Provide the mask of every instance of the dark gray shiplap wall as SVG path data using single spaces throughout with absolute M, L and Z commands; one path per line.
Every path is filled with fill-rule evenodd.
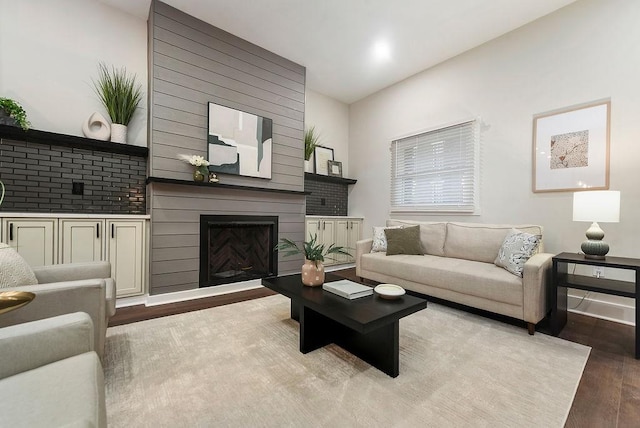
M 150 113 L 149 176 L 192 181 L 192 167 L 177 158 L 179 154 L 206 156 L 207 116 L 207 102 L 213 102 L 273 119 L 272 180 L 227 175 L 219 175 L 223 183 L 259 188 L 304 191 L 303 142 L 305 99 L 305 68 L 301 66 L 158 1 L 152 1 L 149 18 Z M 204 214 L 259 214 L 280 216 L 279 236 L 301 241 L 304 236 L 305 198 L 301 195 L 197 187 L 154 183 L 148 188 L 151 210 L 150 295 L 198 288 L 199 215 Z M 279 273 L 300 272 L 301 258 L 280 258 L 278 266 Z

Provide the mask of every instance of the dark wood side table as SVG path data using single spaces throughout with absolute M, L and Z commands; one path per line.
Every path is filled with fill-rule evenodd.
M 571 288 L 633 298 L 636 306 L 635 317 L 635 359 L 640 358 L 640 336 L 637 331 L 640 326 L 640 312 L 638 305 L 640 298 L 640 259 L 616 257 L 607 257 L 602 260 L 586 259 L 583 254 L 568 253 L 564 252 L 552 257 L 553 265 L 553 289 L 550 321 L 552 334 L 557 336 L 567 323 L 567 288 Z M 615 280 L 607 278 L 596 278 L 591 276 L 569 273 L 569 264 L 597 266 L 635 271 L 635 282 Z

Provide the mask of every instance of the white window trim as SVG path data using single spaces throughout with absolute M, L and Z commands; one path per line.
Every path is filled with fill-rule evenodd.
M 474 185 L 473 206 L 473 210 L 462 210 L 446 207 L 439 208 L 429 207 L 417 207 L 413 206 L 403 207 L 394 207 L 391 201 L 390 206 L 390 213 L 398 213 L 408 215 L 433 215 L 452 214 L 466 216 L 475 216 L 480 215 L 480 189 L 481 173 L 480 169 L 481 157 L 481 124 L 482 122 L 480 117 L 475 117 L 446 124 L 409 133 L 398 137 L 392 138 L 389 150 L 393 150 L 393 142 L 419 135 L 473 122 L 475 136 L 474 145 Z M 393 183 L 393 177 L 391 177 L 391 183 Z M 392 154 L 391 159 L 394 159 Z

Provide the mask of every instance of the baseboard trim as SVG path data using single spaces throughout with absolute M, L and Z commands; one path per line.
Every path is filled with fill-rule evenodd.
M 584 315 L 611 321 L 629 325 L 635 326 L 635 308 L 634 306 L 604 301 L 588 295 L 583 299 L 583 297 L 569 294 L 567 303 L 568 311 Z

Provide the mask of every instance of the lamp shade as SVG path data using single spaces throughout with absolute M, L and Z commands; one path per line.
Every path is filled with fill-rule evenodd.
M 596 222 L 608 222 L 615 223 L 619 222 L 620 210 L 620 191 L 584 191 L 574 193 L 573 198 L 573 221 Z

